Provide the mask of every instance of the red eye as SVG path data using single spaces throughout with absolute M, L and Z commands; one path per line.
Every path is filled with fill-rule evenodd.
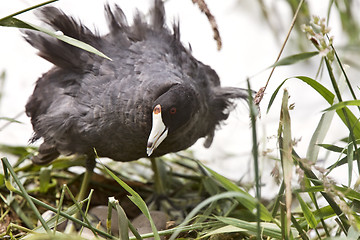
M 173 106 L 170 110 L 170 114 L 175 114 L 176 112 L 176 108 L 174 107 Z

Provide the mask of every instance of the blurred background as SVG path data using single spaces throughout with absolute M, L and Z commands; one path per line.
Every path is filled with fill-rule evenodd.
M 253 90 L 257 91 L 265 85 L 270 73 L 270 66 L 275 62 L 291 23 L 294 12 L 299 2 L 295 0 L 230 0 L 224 1 L 206 0 L 209 9 L 216 19 L 222 40 L 222 49 L 218 52 L 209 21 L 196 4 L 189 0 L 167 0 L 165 4 L 168 26 L 175 21 L 180 21 L 181 40 L 185 46 L 191 45 L 194 57 L 211 66 L 219 75 L 223 86 L 233 86 L 246 88 L 246 79 L 249 78 Z M 22 123 L 10 123 L 0 118 L 0 144 L 27 145 L 32 133 L 31 123 L 24 112 L 24 107 L 37 79 L 53 66 L 49 63 L 36 55 L 36 50 L 26 43 L 19 29 L 0 27 L 0 71 L 1 75 L 0 86 L 0 117 L 15 118 Z M 347 1 L 309 0 L 303 6 L 291 35 L 283 53 L 283 57 L 302 52 L 308 52 L 316 50 L 300 28 L 300 24 L 309 24 L 312 15 L 328 19 L 328 25 L 331 29 L 330 36 L 334 36 L 334 46 L 346 66 L 347 73 L 355 89 L 359 86 L 360 47 L 359 42 L 360 0 Z M 231 179 L 245 182 L 253 182 L 252 159 L 251 151 L 252 145 L 248 105 L 244 102 L 238 102 L 237 107 L 223 126 L 217 131 L 212 145 L 208 150 L 203 147 L 203 139 L 199 140 L 191 149 L 196 157 L 215 170 Z M 261 116 L 258 120 L 258 136 L 261 161 L 264 197 L 276 194 L 277 186 L 270 173 L 276 164 L 279 157 L 276 135 L 278 128 L 282 93 L 281 89 L 268 114 L 266 111 L 271 95 L 284 79 L 296 76 L 307 76 L 315 79 L 319 67 L 321 56 L 318 55 L 307 61 L 276 68 L 260 105 Z M 286 82 L 282 88 L 287 88 L 290 95 L 289 103 L 294 103 L 294 109 L 290 112 L 292 121 L 292 136 L 296 141 L 295 149 L 301 157 L 305 157 L 311 137 L 315 130 L 324 109 L 329 107 L 328 103 L 311 88 L 301 81 L 293 79 Z M 90 28 L 104 35 L 108 31 L 104 15 L 104 2 L 116 3 L 123 9 L 130 23 L 136 8 L 146 13 L 153 2 L 148 0 L 113 0 L 109 1 L 89 0 L 61 0 L 52 4 L 81 21 Z M 42 2 L 33 0 L 1 0 L 0 5 L 0 18 Z M 346 136 L 346 127 L 335 115 L 324 143 L 333 143 Z M 42 26 L 33 12 L 26 12 L 17 18 Z M 338 156 L 328 157 L 320 151 L 320 159 L 327 157 L 329 162 L 321 161 L 316 164 L 326 167 L 337 160 Z M 347 176 L 341 174 L 342 169 L 338 168 L 330 175 L 340 182 L 347 182 Z M 317 79 L 332 92 L 331 84 L 326 71 Z M 339 71 L 336 78 L 341 79 Z

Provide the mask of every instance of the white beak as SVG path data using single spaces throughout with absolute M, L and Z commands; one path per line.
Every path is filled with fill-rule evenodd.
M 148 139 L 147 146 L 147 155 L 150 156 L 153 152 L 167 136 L 168 132 L 168 128 L 165 125 L 162 120 L 161 111 L 161 107 L 160 105 L 156 105 L 153 111 L 152 116 L 152 128 Z

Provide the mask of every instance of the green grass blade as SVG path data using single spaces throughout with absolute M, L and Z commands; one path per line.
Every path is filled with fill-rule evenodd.
M 274 202 L 272 210 L 272 215 L 274 218 L 277 214 L 281 203 L 280 201 L 282 200 L 284 191 L 285 189 L 285 185 L 283 180 L 282 182 L 279 189 L 278 194 L 277 194 L 275 199 Z
M 4 120 L 9 122 L 12 123 L 17 123 L 22 124 L 24 123 L 13 118 L 5 117 L 0 117 L 0 120 Z
M 248 230 L 250 233 L 255 234 L 257 230 L 257 223 L 253 222 L 244 221 L 239 219 L 228 217 L 222 217 L 216 216 L 216 219 L 226 224 L 237 227 L 237 228 L 244 229 Z M 271 237 L 277 239 L 281 239 L 282 237 L 281 228 L 277 225 L 273 223 L 261 223 L 261 228 L 263 237 L 266 236 Z M 291 230 L 293 234 L 297 236 L 298 234 L 297 230 L 293 228 Z
M 7 19 L 9 19 L 13 17 L 32 10 L 54 2 L 59 1 L 57 0 L 49 0 L 51 1 L 47 1 L 30 7 L 14 13 L 5 17 L 0 19 L 0 24 L 1 26 L 1 22 Z
M 258 114 L 258 110 L 253 101 L 250 84 L 249 80 L 247 80 L 248 89 L 249 97 L 248 101 L 249 105 L 251 122 L 253 147 L 252 146 L 252 151 L 254 162 L 255 179 L 256 193 L 257 202 L 256 204 L 256 208 L 257 230 L 257 239 L 260 240 L 261 238 L 261 234 L 260 223 L 261 219 L 260 217 L 261 211 L 260 207 L 261 195 L 261 186 L 260 188 L 261 181 L 259 171 L 258 146 L 256 123 L 256 119 Z
M 319 144 L 322 144 L 328 131 L 329 131 L 335 112 L 331 111 L 333 112 L 329 112 L 322 114 L 321 118 L 318 124 L 316 129 L 313 134 L 311 139 L 308 145 L 306 156 L 309 161 L 309 162 L 314 163 L 317 161 L 320 148 Z
M 360 126 L 358 118 L 345 106 L 337 110 L 336 111 L 336 112 L 341 119 L 345 124 L 352 131 L 354 135 L 354 139 L 360 139 Z M 311 78 L 303 76 L 295 76 L 297 77 L 293 77 L 301 80 L 309 85 L 315 90 L 331 105 L 333 104 L 335 95 L 317 81 Z M 281 87 L 287 80 L 291 79 L 292 78 L 287 78 L 282 82 L 274 92 L 271 97 L 268 105 L 267 112 L 269 111 L 277 94 Z M 355 102 L 358 100 L 350 100 Z
M 309 178 L 305 176 L 303 181 L 304 189 L 307 189 L 311 187 L 311 183 Z M 315 194 L 313 192 L 309 192 L 309 196 L 312 202 L 316 205 L 317 202 Z
M 348 184 L 349 188 L 351 186 L 352 178 L 353 164 L 354 156 L 354 152 L 353 143 L 350 143 L 348 146 L 347 156 L 348 164 Z
M 2 144 L 0 144 L 0 151 L 3 153 L 7 153 L 15 156 L 22 157 L 29 155 L 31 153 L 35 152 L 36 148 L 27 146 L 13 146 Z
M 58 212 L 58 209 L 55 208 L 31 196 L 30 195 L 31 200 L 36 204 L 42 207 L 55 213 L 59 213 L 59 215 L 65 217 L 65 218 L 70 220 L 75 223 L 88 228 L 92 228 L 92 226 L 89 226 L 87 223 L 80 220 L 76 218 L 71 215 L 68 215 L 66 212 L 62 211 Z M 95 228 L 94 229 L 95 231 L 101 235 L 106 237 L 110 239 L 114 239 L 114 237 L 103 231 L 99 229 Z M 81 205 L 85 202 L 89 200 L 87 199 L 86 199 L 81 202 L 79 202 L 79 205 Z M 75 209 L 76 207 L 76 212 L 78 212 L 78 206 L 74 205 L 73 206 Z M 22 192 L 15 192 L 18 194 L 22 196 Z
M 344 75 L 346 83 L 347 83 L 348 87 L 348 90 L 349 88 L 351 94 L 355 101 L 357 98 L 353 89 L 346 73 L 343 67 L 343 64 L 342 64 L 340 59 L 337 53 L 337 52 L 333 46 L 332 44 L 331 46 L 332 48 L 336 59 L 341 70 L 343 75 Z M 360 107 L 359 110 L 360 112 Z
M 333 104 L 334 99 L 335 95 L 325 87 L 321 84 L 315 80 L 311 78 L 304 76 L 295 76 L 297 77 L 293 77 L 285 79 L 276 89 L 273 93 L 269 101 L 267 112 L 269 112 L 270 108 L 271 107 L 276 96 L 283 84 L 290 79 L 294 79 L 295 78 L 301 80 L 306 83 L 319 93 L 329 104 Z
M 114 201 L 112 199 L 115 197 L 109 197 L 108 200 L 108 212 L 106 221 L 106 225 L 107 233 L 110 234 L 111 234 L 112 218 L 112 214 L 113 204 L 110 202 Z
M 347 229 L 350 227 L 349 222 L 346 216 L 347 215 L 344 215 L 342 211 L 331 195 L 323 191 L 320 192 L 325 199 L 329 204 L 339 218 L 344 228 Z M 305 166 L 299 158 L 299 155 L 295 152 L 297 151 L 293 151 L 293 155 L 299 166 L 304 172 L 307 177 L 311 180 L 314 185 L 319 186 L 323 186 L 323 184 L 312 171 L 312 170 Z
M 39 221 L 46 231 L 48 233 L 50 233 L 50 230 L 45 221 L 42 217 L 40 213 L 36 207 L 34 203 L 28 194 L 21 182 L 18 178 L 9 162 L 8 161 L 6 157 L 2 157 L 1 160 L 4 167 L 4 172 L 5 172 L 9 171 L 14 180 L 15 181 L 24 197 L 30 206 L 30 207 L 36 216 Z
M 334 98 L 335 95 L 325 87 L 317 81 L 311 78 L 304 76 L 296 76 L 295 78 L 299 79 L 308 84 L 309 85 L 321 95 L 329 104 L 333 104 Z
M 32 219 L 29 218 L 30 216 L 24 212 L 22 208 L 18 202 L 14 199 L 10 202 L 10 206 L 13 212 L 14 211 L 16 213 L 17 217 L 19 217 L 26 227 L 31 228 L 35 227 L 33 222 Z
M 40 169 L 39 178 L 40 184 L 39 189 L 40 193 L 46 193 L 51 186 L 51 166 L 49 167 L 44 167 Z
M 330 151 L 334 152 L 343 153 L 347 153 L 347 152 L 344 148 L 331 144 L 318 144 L 319 146 L 324 148 Z
M 135 191 L 128 185 L 119 178 L 109 170 L 106 166 L 101 163 L 101 164 L 107 173 L 117 182 L 129 193 L 132 195 L 127 197 L 141 210 L 141 211 L 149 220 L 152 230 L 154 234 L 154 239 L 156 240 L 160 240 L 160 238 L 158 232 L 151 216 L 148 208 L 146 204 L 139 194 Z
M 354 190 L 354 189 L 344 186 L 342 187 L 338 186 L 334 186 L 334 188 L 338 191 L 342 192 L 343 195 L 347 198 L 353 201 L 356 200 L 356 201 L 360 201 L 360 194 L 359 192 Z
M 143 240 L 143 239 L 140 234 L 139 234 L 137 230 L 129 220 L 128 225 L 130 230 L 133 234 L 135 239 L 136 238 L 138 240 Z M 155 235 L 152 233 L 147 235 L 151 235 L 152 238 Z M 158 232 L 159 234 L 160 236 L 160 231 Z M 130 236 L 129 239 L 131 239 Z
M 331 218 L 335 216 L 337 216 L 336 215 L 333 209 L 330 205 L 328 205 L 314 211 L 313 213 L 317 221 L 320 221 L 322 219 L 326 219 Z
M 46 222 L 49 227 L 49 228 L 53 228 L 65 221 L 67 220 L 67 218 L 63 216 L 61 216 L 59 211 L 56 215 L 52 217 L 48 220 Z M 77 206 L 75 204 L 69 207 L 64 211 L 61 211 L 64 213 L 68 215 L 73 215 L 78 212 Z M 42 226 L 40 226 L 33 229 L 33 230 L 37 232 L 42 232 L 44 231 L 44 227 Z
M 350 200 L 355 201 L 353 200 L 360 201 L 360 193 L 356 191 L 351 188 L 343 186 L 343 187 L 338 186 L 334 185 L 333 188 L 337 191 L 341 192 L 344 197 Z M 305 188 L 307 189 L 302 190 L 298 190 L 295 192 L 320 192 L 320 193 L 325 191 L 324 186 L 323 187 L 322 182 L 321 182 L 317 184 L 321 184 L 321 185 L 313 186 Z
M 280 153 L 281 159 L 284 178 L 285 188 L 285 201 L 287 221 L 287 225 L 286 229 L 289 231 L 287 233 L 289 236 L 290 232 L 291 215 L 292 193 L 291 187 L 292 173 L 293 167 L 292 150 L 291 127 L 291 123 L 289 111 L 288 106 L 288 98 L 289 100 L 288 92 L 285 88 L 284 90 L 280 118 L 280 122 L 279 126 L 278 135 L 280 149 Z
M 287 233 L 287 225 L 288 225 L 286 221 L 286 213 L 284 204 L 283 203 L 280 207 L 280 215 L 281 231 L 281 239 L 289 239 L 289 237 Z
M 332 170 L 335 168 L 336 168 L 348 163 L 348 157 L 346 156 L 342 158 L 333 164 L 328 167 L 327 168 L 327 169 Z
M 307 236 L 305 231 L 304 230 L 300 225 L 293 215 L 291 216 L 291 220 L 293 224 L 293 225 L 297 230 L 299 234 L 301 237 L 301 239 L 305 240 L 309 240 L 308 236 Z
M 360 139 L 360 127 L 359 120 L 347 107 L 344 107 L 335 111 L 344 123 L 354 135 L 353 137 L 354 141 L 353 142 L 357 139 Z
M 114 239 L 112 238 L 114 237 L 101 230 L 94 228 L 88 223 L 81 221 L 78 219 L 72 216 L 67 214 L 66 212 L 60 211 L 57 209 L 29 195 L 27 195 L 32 202 L 44 208 L 60 215 L 70 220 L 75 223 L 93 230 L 103 236 L 105 236 L 110 239 Z M 18 194 L 26 199 L 25 194 L 21 191 L 19 191 L 7 183 L 7 187 L 17 194 Z M 84 202 L 89 201 L 89 199 L 86 199 L 82 201 L 75 204 L 74 207 L 76 207 L 77 212 L 78 210 L 80 205 L 80 208 Z M 3 164 L 5 172 L 5 174 L 7 177 L 6 179 L 8 179 L 8 175 L 9 177 L 7 170 L 8 170 L 7 166 L 9 165 L 7 163 Z M 43 229 L 49 228 L 47 224 L 43 224 L 45 225 L 42 225 Z M 10 168 L 10 173 L 13 175 L 11 172 L 12 172 Z M 3 159 L 1 160 L 5 159 L 7 158 L 1 158 Z M 8 182 L 10 181 L 6 181 L 6 183 Z M 42 219 L 41 215 L 40 216 Z
M 330 107 L 325 109 L 326 110 L 322 110 L 325 112 L 326 111 L 339 110 L 345 107 L 346 106 L 360 106 L 360 100 L 348 100 L 350 101 L 345 101 L 334 104 Z
M 324 230 L 327 237 L 331 236 L 327 225 L 322 214 L 323 214 L 323 209 L 320 208 L 318 203 L 318 199 L 315 194 L 316 193 L 310 192 L 308 194 L 316 209 L 314 212 L 314 216 L 315 216 L 317 221 L 320 222 Z M 312 186 L 309 178 L 305 176 L 304 179 L 304 183 L 305 181 L 304 187 L 305 189 Z M 334 211 L 332 211 L 332 214 L 334 214 Z M 331 207 L 330 209 L 332 210 Z M 321 200 L 320 198 L 319 200 Z
M 214 235 L 219 234 L 230 233 L 241 232 L 245 232 L 248 230 L 241 228 L 230 225 L 226 225 L 226 226 L 218 228 L 218 229 L 213 230 L 206 234 L 201 237 L 201 238 L 205 239 L 203 238 L 207 239 L 208 237 L 214 237 Z M 209 238 L 211 239 L 213 238 Z
M 275 99 L 280 89 L 283 85 L 288 79 L 285 79 L 275 90 L 272 95 L 269 101 L 267 109 L 267 113 L 268 113 L 273 103 L 273 102 Z
M 351 226 L 349 229 L 347 237 L 347 239 L 359 239 L 360 235 L 360 230 L 359 232 L 358 228 Z
M 244 199 L 247 197 L 244 193 L 233 191 L 227 191 L 229 192 L 224 192 L 210 197 L 206 199 L 197 205 L 186 217 L 180 225 L 175 228 L 176 230 L 169 239 L 170 240 L 175 240 L 178 235 L 181 231 L 181 228 L 185 226 L 201 209 L 217 200 L 229 198 L 234 198 Z M 255 227 L 256 229 L 256 224 Z
M 70 37 L 63 34 L 58 34 L 54 32 L 28 22 L 23 21 L 13 17 L 14 18 L 6 18 L 1 20 L 0 22 L 0 26 L 11 27 L 22 28 L 39 31 L 44 33 L 52 37 L 54 37 L 62 41 L 79 48 L 84 50 L 90 52 L 107 59 L 110 60 L 112 59 L 108 57 L 104 54 L 95 48 L 88 44 L 78 40 Z
M 302 198 L 299 193 L 296 193 L 296 195 L 305 218 L 307 221 L 310 227 L 310 228 L 315 229 L 318 223 L 314 215 L 308 206 Z
M 234 191 L 242 194 L 240 198 L 236 198 L 239 203 L 246 207 L 249 211 L 253 212 L 256 209 L 257 199 L 252 196 L 247 192 L 243 190 L 238 186 L 234 183 L 225 177 L 221 175 L 204 165 L 200 162 L 198 162 L 198 164 L 208 171 L 227 191 Z M 272 221 L 274 220 L 271 214 L 268 210 L 264 205 L 260 203 L 260 214 L 261 220 L 266 221 Z
M 116 201 L 115 198 L 111 197 L 110 196 L 109 201 L 113 206 L 116 209 L 118 218 L 119 228 L 119 239 L 122 240 L 127 240 L 129 239 L 128 228 L 129 230 L 129 225 L 128 223 L 129 221 L 123 209 L 120 205 L 117 199 Z
M 53 235 L 54 234 L 36 233 L 37 234 L 33 234 L 27 235 L 27 237 L 23 239 L 30 240 L 86 240 L 86 239 L 78 235 L 74 234 L 66 234 L 60 233 Z
M 55 223 L 53 230 L 55 234 L 57 228 L 60 216 L 60 212 L 63 206 L 63 203 L 65 195 L 65 188 L 66 184 L 63 184 L 62 189 L 61 187 L 61 191 L 60 200 L 59 200 L 57 212 L 55 216 L 55 221 L 54 225 Z
M 274 64 L 269 67 L 269 68 L 274 67 L 290 65 L 294 64 L 300 61 L 308 59 L 319 54 L 319 52 L 318 51 L 315 51 L 311 52 L 305 52 L 297 54 L 292 55 L 281 59 Z
M 84 213 L 81 204 L 80 206 L 80 201 L 77 201 L 75 197 L 67 186 L 68 185 L 64 185 L 64 187 L 66 191 L 77 208 L 78 212 L 75 216 L 77 219 L 81 214 L 82 219 L 84 220 L 87 225 L 87 229 L 88 227 L 96 237 L 97 235 L 97 233 L 95 229 L 91 224 L 87 217 L 87 213 L 91 198 L 93 191 L 93 189 L 91 189 L 88 198 L 87 196 L 88 201 L 87 206 Z M 66 232 L 68 228 L 72 233 L 72 228 L 75 227 L 72 222 L 71 224 L 67 225 L 65 231 Z M 82 230 L 81 228 L 80 233 L 81 235 Z M 85 198 L 85 196 L 80 197 L 83 198 Z M 81 195 L 81 194 L 82 193 L 78 194 Z M 80 214 L 80 215 L 78 214 L 79 212 Z
M 360 126 L 358 118 L 354 116 L 354 115 L 348 108 L 344 107 L 336 111 L 344 123 L 347 127 L 349 131 L 349 138 L 353 143 L 353 145 L 355 149 L 355 155 L 354 157 L 357 161 L 358 169 L 359 174 L 360 172 L 360 155 L 358 154 L 356 140 L 360 138 Z M 331 62 L 326 56 L 324 59 L 328 72 L 331 82 L 335 92 L 337 98 L 339 102 L 343 102 L 339 87 L 334 75 L 331 64 Z

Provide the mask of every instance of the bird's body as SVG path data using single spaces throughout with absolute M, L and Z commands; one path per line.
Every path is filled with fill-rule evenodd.
M 111 61 L 42 34 L 30 31 L 26 32 L 28 41 L 40 51 L 39 55 L 53 63 L 54 67 L 37 81 L 35 89 L 26 106 L 26 113 L 31 119 L 35 134 L 33 140 L 43 138 L 43 142 L 39 149 L 39 155 L 33 160 L 37 163 L 47 163 L 61 154 L 85 154 L 92 157 L 95 149 L 98 155 L 118 161 L 130 161 L 149 155 L 160 156 L 170 152 L 175 152 L 188 148 L 200 138 L 207 137 L 207 145 L 210 145 L 216 126 L 229 115 L 224 112 L 231 105 L 230 100 L 234 98 L 246 98 L 246 91 L 236 88 L 222 88 L 218 77 L 214 70 L 195 59 L 189 50 L 185 49 L 180 41 L 178 26 L 175 25 L 173 34 L 164 24 L 164 11 L 162 1 L 156 0 L 151 13 L 151 20 L 148 24 L 140 14 L 135 17 L 133 26 L 129 26 L 121 10 L 117 6 L 113 12 L 108 5 L 105 9 L 110 30 L 108 35 L 102 36 L 95 34 L 79 23 L 56 8 L 48 7 L 42 11 L 43 20 L 56 30 L 93 46 L 112 59 Z M 149 140 L 154 127 L 155 111 L 157 105 L 161 106 L 162 120 L 166 126 L 166 133 L 163 139 L 155 144 Z

